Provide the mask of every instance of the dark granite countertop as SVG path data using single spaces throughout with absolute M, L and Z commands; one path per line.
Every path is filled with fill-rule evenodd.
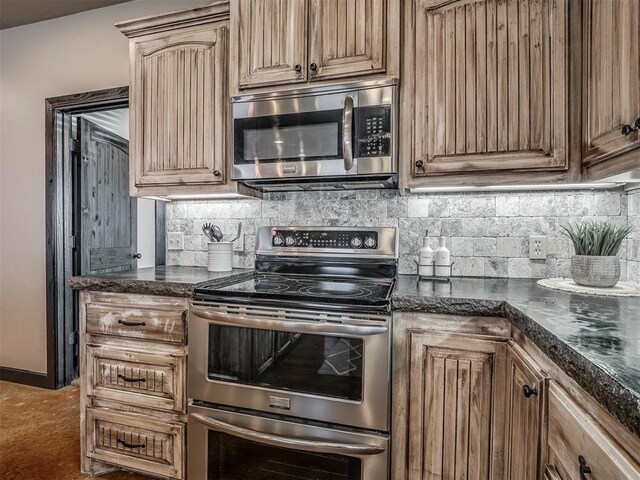
M 393 311 L 407 311 L 462 315 L 503 316 L 535 343 L 543 352 L 630 430 L 640 437 L 640 297 L 600 297 L 566 293 L 539 287 L 534 280 L 454 278 L 450 284 L 425 282 L 417 283 L 417 276 L 400 274 L 392 299 Z
M 69 282 L 71 288 L 77 290 L 89 290 L 109 292 L 184 297 L 192 297 L 195 286 L 206 282 L 224 284 L 246 278 L 251 278 L 254 273 L 253 269 L 234 269 L 228 272 L 210 272 L 204 267 L 159 266 L 119 272 L 72 277 Z

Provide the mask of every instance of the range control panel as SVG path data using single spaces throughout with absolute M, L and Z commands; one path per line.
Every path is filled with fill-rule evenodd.
M 274 229 L 272 232 L 272 247 L 307 248 L 338 249 L 375 249 L 378 245 L 378 232 L 374 231 L 349 231 L 295 230 L 284 230 Z

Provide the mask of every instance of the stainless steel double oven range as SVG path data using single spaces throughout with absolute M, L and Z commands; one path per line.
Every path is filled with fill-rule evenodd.
M 189 324 L 189 380 L 188 474 L 191 479 L 223 480 L 292 478 L 361 480 L 386 478 L 389 467 L 389 432 L 391 320 L 390 299 L 397 271 L 398 240 L 395 228 L 301 227 L 260 227 L 256 239 L 256 273 L 253 278 L 225 286 L 202 286 L 196 289 Z

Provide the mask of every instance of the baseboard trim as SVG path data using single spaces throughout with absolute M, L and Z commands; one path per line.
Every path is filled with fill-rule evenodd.
M 54 382 L 50 380 L 45 373 L 41 373 L 0 366 L 0 380 L 32 386 L 41 388 L 54 389 L 55 387 Z

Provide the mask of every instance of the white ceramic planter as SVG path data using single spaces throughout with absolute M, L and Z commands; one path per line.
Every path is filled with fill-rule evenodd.
M 578 255 L 571 257 L 571 274 L 572 278 L 576 284 L 591 287 L 607 288 L 615 286 L 619 281 L 621 273 L 620 260 L 618 256 L 599 256 Z

